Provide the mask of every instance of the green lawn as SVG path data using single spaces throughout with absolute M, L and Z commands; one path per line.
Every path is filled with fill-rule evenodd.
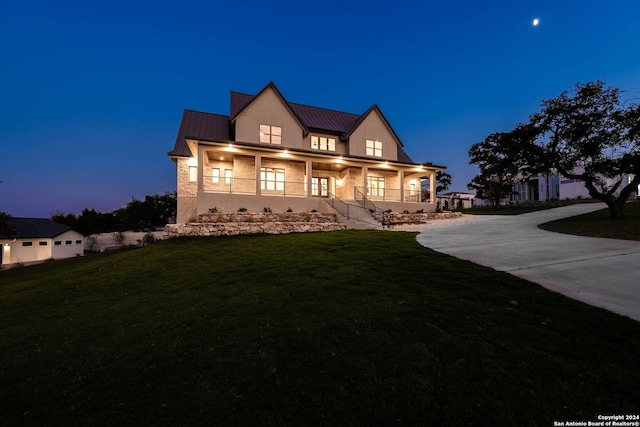
M 475 207 L 462 210 L 461 212 L 465 214 L 478 215 L 517 215 L 544 210 L 581 203 L 588 203 L 599 202 L 596 200 L 589 199 L 587 200 L 568 200 L 547 202 L 543 201 L 539 202 L 528 202 L 517 204 L 498 206 L 489 206 Z
M 540 225 L 541 229 L 563 233 L 596 237 L 601 237 L 630 240 L 640 240 L 640 200 L 625 204 L 624 217 L 620 220 L 611 220 L 609 217 L 608 209 L 550 222 Z
M 207 425 L 304 426 L 323 425 L 384 426 L 397 425 L 553 425 L 554 420 L 595 420 L 598 414 L 637 413 L 640 390 L 640 323 L 572 300 L 515 277 L 437 253 L 420 246 L 412 233 L 350 230 L 330 233 L 176 239 L 129 251 L 96 255 L 0 273 L 0 419 L 3 425 L 91 426 Z

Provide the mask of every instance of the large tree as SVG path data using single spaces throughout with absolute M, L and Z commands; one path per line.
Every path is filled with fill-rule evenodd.
M 501 199 L 509 197 L 516 182 L 522 178 L 522 171 L 528 164 L 525 154 L 527 151 L 526 142 L 530 139 L 531 131 L 529 126 L 520 125 L 511 131 L 494 133 L 486 137 L 483 141 L 473 144 L 469 150 L 470 164 L 475 164 L 478 168 L 480 173 L 474 177 L 468 185 L 468 189 L 475 190 L 478 198 L 489 200 L 495 206 L 499 205 Z
M 447 190 L 451 184 L 452 180 L 452 176 L 444 171 L 437 171 L 435 176 L 436 180 L 436 194 L 440 194 L 442 192 Z M 428 186 L 425 188 L 424 186 L 421 192 L 422 194 L 421 196 L 423 201 L 430 199 L 430 190 Z
M 0 236 L 7 237 L 11 237 L 15 235 L 15 230 L 10 226 L 9 222 L 11 218 L 12 217 L 8 214 L 4 212 L 0 211 Z
M 620 89 L 606 87 L 602 80 L 583 84 L 577 83 L 572 91 L 565 91 L 555 98 L 542 101 L 540 112 L 531 116 L 528 126 L 534 130 L 530 140 L 529 155 L 529 163 L 539 172 L 553 168 L 565 177 L 582 181 L 592 197 L 607 203 L 611 219 L 622 218 L 624 205 L 640 183 L 640 108 L 636 104 L 626 105 L 620 101 Z

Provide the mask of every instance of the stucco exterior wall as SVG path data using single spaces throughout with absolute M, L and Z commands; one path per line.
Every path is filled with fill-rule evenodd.
M 285 212 L 290 208 L 295 212 L 309 212 L 315 209 L 319 212 L 328 212 L 325 201 L 324 203 L 321 198 L 272 196 L 265 195 L 261 196 L 234 194 L 208 193 L 203 193 L 198 200 L 197 209 L 198 214 L 203 214 L 208 213 L 210 209 L 216 208 L 219 212 L 228 213 L 237 212 L 239 208 L 244 208 L 251 212 L 263 212 L 264 208 L 269 208 L 275 213 L 280 213 Z M 191 222 L 197 215 L 186 221 L 177 221 L 177 223 Z
M 324 153 L 342 155 L 348 155 L 347 148 L 347 144 L 340 140 L 339 136 L 327 134 L 317 133 L 309 133 L 303 140 L 303 148 L 309 150 L 316 151 L 322 154 Z M 314 136 L 330 138 L 335 139 L 335 151 L 331 151 L 325 150 L 315 149 L 311 147 L 311 137 Z
M 68 258 L 81 255 L 84 253 L 84 236 L 76 231 L 70 230 L 52 239 L 54 242 L 52 249 L 52 258 L 57 259 Z M 61 245 L 55 245 L 55 241 L 60 241 Z M 71 240 L 71 244 L 67 243 Z
M 257 98 L 236 118 L 235 129 L 236 141 L 255 143 L 260 144 L 260 125 L 278 126 L 282 128 L 282 142 L 280 146 L 294 148 L 303 148 L 303 129 L 272 88 L 268 88 Z
M 5 239 L 0 241 L 2 253 L 2 264 L 27 263 L 52 259 L 63 259 L 83 255 L 84 251 L 84 236 L 76 231 L 71 230 L 52 238 Z M 29 246 L 24 246 L 25 241 L 31 244 Z M 60 245 L 56 245 L 55 242 L 60 242 Z
M 381 160 L 397 161 L 398 144 L 392 133 L 391 133 L 378 113 L 374 109 L 351 135 L 349 139 L 349 155 L 365 157 L 378 158 L 366 155 L 366 140 L 377 140 L 382 142 L 382 155 Z

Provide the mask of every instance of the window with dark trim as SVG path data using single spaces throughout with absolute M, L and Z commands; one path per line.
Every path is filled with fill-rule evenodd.
M 22 246 L 25 247 L 34 245 L 33 244 L 33 242 L 25 241 L 26 242 L 22 242 Z

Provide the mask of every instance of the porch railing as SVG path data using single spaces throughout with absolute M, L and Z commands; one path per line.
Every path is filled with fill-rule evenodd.
M 203 188 L 204 192 L 213 193 L 242 194 L 255 195 L 257 179 L 244 178 L 204 176 Z M 303 197 L 307 196 L 306 186 L 304 182 L 296 181 L 262 181 L 260 185 L 262 195 L 288 196 L 295 197 Z
M 358 192 L 364 195 L 369 199 L 375 201 L 389 201 L 398 202 L 402 200 L 402 196 L 404 193 L 404 202 L 422 202 L 420 190 L 403 190 L 392 188 L 373 188 L 366 190 L 365 187 L 354 187 L 354 193 Z

